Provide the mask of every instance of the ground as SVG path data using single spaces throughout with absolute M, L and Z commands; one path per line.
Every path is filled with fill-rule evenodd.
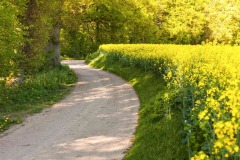
M 9 159 L 13 160 L 28 159 L 70 159 L 93 160 L 119 160 L 124 157 L 124 153 L 131 145 L 131 141 L 137 124 L 139 104 L 139 100 L 131 85 L 122 79 L 110 73 L 89 67 L 83 61 L 69 60 L 62 63 L 67 64 L 77 73 L 78 81 L 73 91 L 65 99 L 39 114 L 28 117 L 23 124 L 14 126 L 2 134 L 0 140 L 0 157 L 5 160 Z

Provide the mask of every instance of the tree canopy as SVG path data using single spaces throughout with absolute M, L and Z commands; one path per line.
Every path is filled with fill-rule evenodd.
M 1 0 L 0 7 L 0 77 L 6 77 L 10 75 L 18 74 L 23 71 L 27 73 L 32 73 L 47 67 L 59 65 L 60 39 L 61 41 L 61 54 L 73 57 L 84 57 L 88 54 L 95 51 L 99 45 L 109 43 L 163 43 L 186 44 L 216 43 L 233 44 L 240 44 L 240 1 L 236 0 L 195 0 L 191 1 L 187 0 L 80 0 L 54 0 L 50 1 L 46 0 Z
M 54 43 L 53 39 L 58 37 L 56 35 L 52 34 L 53 30 L 61 23 L 61 10 L 63 1 L 59 0 L 52 1 L 44 0 L 2 0 L 0 3 L 0 71 L 0 76 L 1 80 L 7 77 L 16 76 L 24 72 L 30 74 L 38 71 L 48 66 L 57 65 L 57 62 L 54 63 L 50 61 L 57 55 L 53 55 L 54 48 L 52 43 Z M 60 29 L 59 32 L 60 35 Z
M 62 35 L 62 42 L 63 46 L 62 51 L 65 55 L 80 57 L 94 51 L 100 44 L 109 43 L 163 43 L 186 44 L 197 44 L 213 42 L 216 43 L 235 44 L 239 44 L 240 19 L 239 15 L 240 7 L 240 2 L 236 0 L 232 1 L 226 0 L 217 1 L 213 0 L 196 0 L 192 1 L 184 0 L 122 0 L 106 0 L 102 1 L 98 0 L 84 0 L 80 1 L 76 0 L 64 0 L 63 11 L 64 13 L 62 19 L 63 24 Z

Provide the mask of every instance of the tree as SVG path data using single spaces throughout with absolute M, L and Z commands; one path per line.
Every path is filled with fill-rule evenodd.
M 203 1 L 190 1 L 186 0 L 182 1 L 182 0 L 169 1 L 165 0 L 166 1 L 159 1 L 159 8 L 161 11 L 159 17 L 160 15 L 160 30 L 162 30 L 163 34 L 163 36 L 162 41 L 166 43 L 188 44 L 198 44 L 202 42 L 203 41 L 204 29 L 206 22 L 203 11 Z
M 158 34 L 158 30 L 157 26 L 153 20 L 154 18 L 154 13 L 150 10 L 155 7 L 153 4 L 145 0 L 144 1 L 126 0 L 84 0 L 80 1 L 74 0 L 68 0 L 64 2 L 64 9 L 63 7 L 64 15 L 62 18 L 63 23 L 62 38 L 63 47 L 62 51 L 66 54 L 71 56 L 78 55 L 83 57 L 87 54 L 96 50 L 99 45 L 105 43 L 156 43 L 158 40 L 157 36 Z
M 0 50 L 0 79 L 1 81 L 2 77 L 16 76 L 18 73 L 18 61 L 17 61 L 20 56 L 22 52 L 22 48 L 25 40 L 23 36 L 24 35 L 23 26 L 20 21 L 18 17 L 21 16 L 25 8 L 25 1 L 1 0 L 3 1 L 0 1 Z
M 28 33 L 27 38 L 28 40 L 25 46 L 23 52 L 25 57 L 23 68 L 28 72 L 34 72 L 39 70 L 47 66 L 53 66 L 60 65 L 60 26 L 61 26 L 60 22 L 61 8 L 63 1 L 59 0 L 47 1 L 49 0 L 29 0 L 27 3 L 26 15 L 22 22 L 27 28 L 26 32 Z
M 217 1 L 211 0 L 206 6 L 204 12 L 206 13 L 205 16 L 207 20 L 207 27 L 205 33 L 205 38 L 209 40 L 210 41 L 215 41 L 219 43 L 228 43 L 233 44 L 237 43 L 240 44 L 240 2 L 236 0 L 225 0 Z

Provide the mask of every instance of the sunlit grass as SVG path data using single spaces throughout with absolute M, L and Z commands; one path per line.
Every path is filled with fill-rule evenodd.
M 107 58 L 132 68 L 136 67 L 145 72 L 153 73 L 164 81 L 165 89 L 159 90 L 159 96 L 157 96 L 155 103 L 158 107 L 153 106 L 152 109 L 157 113 L 161 112 L 161 107 L 165 108 L 165 113 L 169 119 L 173 118 L 172 113 L 174 108 L 180 109 L 182 114 L 179 119 L 184 126 L 184 137 L 183 141 L 186 145 L 189 159 L 193 160 L 204 159 L 239 159 L 240 155 L 240 109 L 239 111 L 240 94 L 239 90 L 240 84 L 240 47 L 227 45 L 198 45 L 194 46 L 188 45 L 171 45 L 135 44 L 124 44 L 116 45 L 113 44 L 109 45 L 103 45 L 99 47 L 99 52 L 104 54 Z
M 0 131 L 6 130 L 11 124 L 17 123 L 21 123 L 23 118 L 27 115 L 39 112 L 43 109 L 50 106 L 58 101 L 64 97 L 71 89 L 75 82 L 77 78 L 74 72 L 66 66 L 61 66 L 63 67 L 53 69 L 36 74 L 32 76 L 26 77 L 23 84 L 4 87 L 1 88 L 0 93 Z
M 139 118 L 138 125 L 133 142 L 133 146 L 129 150 L 126 155 L 124 159 L 127 160 L 161 160 L 159 159 L 168 160 L 181 160 L 186 159 L 187 153 L 185 149 L 185 145 L 181 143 L 183 127 L 181 121 L 179 121 L 180 114 L 180 110 L 172 110 L 172 119 L 170 119 L 166 116 L 164 107 L 157 106 L 156 100 L 159 95 L 159 90 L 165 90 L 166 88 L 162 79 L 158 78 L 152 74 L 143 72 L 136 68 L 127 67 L 117 62 L 107 58 L 102 54 L 95 53 L 95 54 L 88 56 L 87 62 L 91 65 L 114 73 L 122 77 L 128 81 L 132 84 L 140 99 L 141 105 L 139 112 Z M 156 113 L 154 108 L 159 107 L 161 108 Z

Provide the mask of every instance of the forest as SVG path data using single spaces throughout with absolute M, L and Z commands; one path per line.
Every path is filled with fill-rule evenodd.
M 61 59 L 85 59 L 97 53 L 106 54 L 109 59 L 109 63 L 120 63 L 133 68 L 140 68 L 145 72 L 151 72 L 161 79 L 166 88 L 167 94 L 157 91 L 153 101 L 146 106 L 167 104 L 169 108 L 181 102 L 190 109 L 184 111 L 182 127 L 185 133 L 185 141 L 188 154 L 183 155 L 184 158 L 201 159 L 238 159 L 240 154 L 239 149 L 240 140 L 239 135 L 239 97 L 239 91 L 233 88 L 240 88 L 239 74 L 236 69 L 240 66 L 238 61 L 239 57 L 240 33 L 240 0 L 235 0 L 50 0 L 0 0 L 0 131 L 4 131 L 13 123 L 22 123 L 19 114 L 34 113 L 42 109 L 43 104 L 52 104 L 62 98 L 69 90 L 76 80 L 76 75 L 67 66 L 61 65 Z M 230 135 L 220 130 L 230 130 L 225 127 L 228 123 L 234 133 Z M 158 116 L 163 112 L 153 106 L 154 114 Z M 224 108 L 220 111 L 213 107 L 218 103 Z M 216 136 L 227 136 L 229 142 L 222 140 Z M 117 45 L 103 45 L 106 44 L 125 44 L 125 46 Z M 33 109 L 28 109 L 37 104 L 41 105 Z M 201 79 L 203 75 L 210 79 Z M 233 107 L 225 108 L 231 103 Z M 198 132 L 202 132 L 202 136 L 198 136 Z M 220 132 L 214 132 L 214 127 Z M 152 45 L 149 49 L 146 44 Z M 193 80 L 194 75 L 198 82 Z M 229 77 L 222 75 L 227 73 Z M 163 110 L 164 114 L 169 111 Z M 205 95 L 210 96 L 208 100 Z M 60 95 L 59 92 L 65 90 Z M 180 96 L 175 96 L 180 92 Z M 210 68 L 213 72 L 209 73 Z M 131 46 L 127 44 L 136 44 Z
M 232 1 L 228 0 L 222 0 L 218 1 L 214 0 L 160 0 L 113 0 L 55 0 L 51 1 L 43 0 L 2 0 L 0 3 L 0 11 L 1 15 L 0 20 L 0 44 L 1 48 L 0 53 L 0 77 L 7 77 L 11 74 L 18 74 L 22 71 L 29 73 L 40 70 L 47 66 L 59 65 L 60 49 L 60 40 L 61 42 L 61 52 L 62 56 L 84 58 L 88 54 L 97 50 L 98 46 L 102 44 L 115 43 L 113 44 L 124 43 L 152 43 L 191 44 L 193 45 L 205 43 L 224 44 L 238 45 L 240 42 L 240 2 L 236 0 Z
M 84 56 L 87 54 L 96 50 L 100 44 L 107 44 L 112 43 L 116 44 L 120 43 L 124 44 L 141 43 L 159 43 L 164 44 L 168 43 L 175 44 L 189 44 L 193 45 L 213 42 L 211 43 L 230 44 L 232 45 L 240 43 L 239 22 L 240 16 L 239 11 L 240 1 L 219 0 L 221 1 L 213 0 L 142 0 L 137 1 L 135 0 L 112 1 L 108 0 L 99 1 L 93 0 L 81 0 L 83 1 L 70 0 L 65 3 L 63 9 L 64 15 L 62 19 L 63 26 L 61 42 L 62 40 L 62 53 L 71 56 Z

